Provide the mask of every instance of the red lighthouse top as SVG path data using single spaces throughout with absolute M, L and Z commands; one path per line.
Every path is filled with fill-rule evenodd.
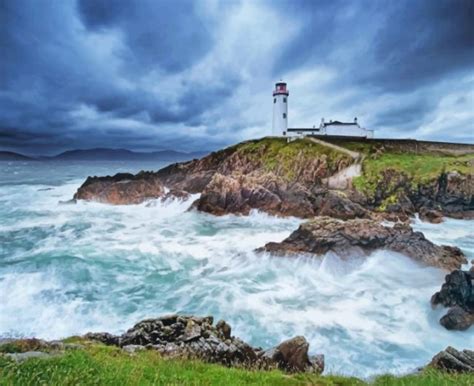
M 284 95 L 288 96 L 289 95 L 289 91 L 287 89 L 287 84 L 284 82 L 279 82 L 275 84 L 275 89 L 273 92 L 273 96 L 278 95 Z

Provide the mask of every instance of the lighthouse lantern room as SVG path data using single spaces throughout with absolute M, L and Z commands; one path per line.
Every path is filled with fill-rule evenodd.
M 287 84 L 281 81 L 275 84 L 275 89 L 273 92 L 273 127 L 272 134 L 275 136 L 287 135 L 288 123 L 288 100 L 289 92 L 287 89 Z

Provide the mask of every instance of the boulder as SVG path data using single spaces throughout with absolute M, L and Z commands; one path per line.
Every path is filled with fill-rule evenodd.
M 474 351 L 468 350 L 459 351 L 450 346 L 436 355 L 429 364 L 428 367 L 434 368 L 439 370 L 444 371 L 455 373 L 474 373 Z
M 447 246 L 438 246 L 427 240 L 421 232 L 415 232 L 408 224 L 396 224 L 392 227 L 382 225 L 378 221 L 366 219 L 357 219 L 342 221 L 328 217 L 318 217 L 304 223 L 286 239 L 279 243 L 271 242 L 256 251 L 266 251 L 278 255 L 299 255 L 304 254 L 321 255 L 331 251 L 343 258 L 355 254 L 366 255 L 378 249 L 386 249 L 401 253 L 417 261 L 427 265 L 442 268 L 449 271 L 460 268 L 467 260 L 459 248 Z
M 440 324 L 444 327 L 449 330 L 456 330 L 463 331 L 468 329 L 474 322 L 474 313 L 466 310 L 458 306 L 454 306 L 448 310 L 447 314 L 443 316 L 440 320 Z
M 317 356 L 311 359 L 308 355 L 309 344 L 304 337 L 298 336 L 283 342 L 277 346 L 269 350 L 264 352 L 263 357 L 267 358 L 276 363 L 279 369 L 289 372 L 307 372 L 322 373 L 324 369 L 324 356 Z
M 446 314 L 440 320 L 440 324 L 450 330 L 467 330 L 474 322 L 474 272 L 469 271 L 456 270 L 445 276 L 445 282 L 442 286 L 440 291 L 436 292 L 431 299 L 431 303 L 433 307 L 440 305 L 447 307 L 451 307 Z

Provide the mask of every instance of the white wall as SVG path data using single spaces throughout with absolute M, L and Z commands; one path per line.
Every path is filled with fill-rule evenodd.
M 284 135 L 287 131 L 288 125 L 288 97 L 285 95 L 275 95 L 273 98 L 277 100 L 273 104 L 273 127 L 272 134 L 275 136 L 280 136 Z M 283 117 L 285 113 L 286 118 Z M 284 101 L 286 98 L 286 102 Z
M 326 126 L 325 131 L 325 135 L 338 136 L 345 136 L 364 137 L 368 137 L 368 131 L 354 124 L 355 125 L 334 125 Z

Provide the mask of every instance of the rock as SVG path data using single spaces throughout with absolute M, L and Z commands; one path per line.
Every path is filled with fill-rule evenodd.
M 29 352 L 19 353 L 9 353 L 3 354 L 7 357 L 17 362 L 21 362 L 34 358 L 48 358 L 52 356 L 51 354 L 39 351 L 27 351 Z
M 112 177 L 88 177 L 84 183 L 78 190 L 74 196 L 74 199 L 88 200 L 117 205 L 130 204 L 138 204 L 150 199 L 155 199 L 161 197 L 165 194 L 165 190 L 160 180 L 152 173 L 141 172 L 136 175 L 125 173 L 119 173 Z
M 450 346 L 443 351 L 434 356 L 432 360 L 428 366 L 436 369 L 449 372 L 464 373 L 474 373 L 474 351 L 468 350 L 459 351 Z
M 470 272 L 464 271 L 458 269 L 445 276 L 445 282 L 442 286 L 440 291 L 434 294 L 431 300 L 432 305 L 436 306 L 436 305 L 440 304 L 446 307 L 456 306 L 457 305 L 467 309 L 474 309 L 474 288 L 473 283 L 474 277 Z
M 187 192 L 182 190 L 172 189 L 169 191 L 161 197 L 161 201 L 164 202 L 172 200 L 186 201 L 190 198 L 190 194 Z
M 324 368 L 324 357 L 320 356 L 314 357 L 312 362 L 309 357 L 308 352 L 309 344 L 304 337 L 298 336 L 283 342 L 274 348 L 267 351 L 262 355 L 266 358 L 269 358 L 271 361 L 276 362 L 279 369 L 290 372 L 312 372 L 321 373 Z
M 98 333 L 88 333 L 83 336 L 84 338 L 89 340 L 98 341 L 107 345 L 118 345 L 119 343 L 119 337 L 106 332 L 100 332 Z
M 445 276 L 445 282 L 442 286 L 440 291 L 435 293 L 431 299 L 432 306 L 442 305 L 445 307 L 451 307 L 446 314 L 440 320 L 440 324 L 450 330 L 467 330 L 474 322 L 474 287 L 473 282 L 474 278 L 474 274 L 469 271 L 456 270 Z
M 89 339 L 98 340 L 106 344 L 120 346 L 126 351 L 132 353 L 146 348 L 155 350 L 168 357 L 189 359 L 196 358 L 207 362 L 218 363 L 228 366 L 234 366 L 255 369 L 270 369 L 279 367 L 287 371 L 321 372 L 324 365 L 323 357 L 319 356 L 309 358 L 307 353 L 309 345 L 303 337 L 297 337 L 284 343 L 276 348 L 276 357 L 265 356 L 261 349 L 253 347 L 238 338 L 231 336 L 231 326 L 222 320 L 213 326 L 213 316 L 202 317 L 178 315 L 167 315 L 159 318 L 144 320 L 138 323 L 119 337 L 105 333 L 90 333 L 83 336 Z
M 443 222 L 443 215 L 440 211 L 423 207 L 422 207 L 419 212 L 419 216 L 422 221 L 438 224 Z
M 256 251 L 266 251 L 278 255 L 299 255 L 304 254 L 321 255 L 331 251 L 337 254 L 343 258 L 356 254 L 366 255 L 378 249 L 386 249 L 401 253 L 427 265 L 438 267 L 448 270 L 457 269 L 467 261 L 463 254 L 458 248 L 445 246 L 438 246 L 427 240 L 421 232 L 415 232 L 408 224 L 396 224 L 392 227 L 385 226 L 374 220 L 364 219 L 357 219 L 342 221 L 328 217 L 318 217 L 304 223 L 286 239 L 279 243 L 271 242 Z
M 220 320 L 216 325 L 216 330 L 220 332 L 224 340 L 225 339 L 230 339 L 231 337 L 231 326 L 224 321 L 225 320 Z
M 334 191 L 323 189 L 316 189 L 312 191 L 313 195 L 310 199 L 313 205 L 314 210 L 313 211 L 315 216 L 327 216 L 344 220 L 358 218 L 371 218 L 372 216 L 371 212 L 363 207 L 359 204 L 351 200 L 346 193 L 339 191 Z
M 457 330 L 461 331 L 466 330 L 474 323 L 474 312 L 469 312 L 459 306 L 454 306 L 448 310 L 447 314 L 443 316 L 440 320 L 440 324 L 444 327 L 449 330 Z

